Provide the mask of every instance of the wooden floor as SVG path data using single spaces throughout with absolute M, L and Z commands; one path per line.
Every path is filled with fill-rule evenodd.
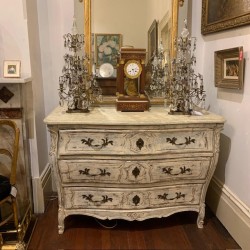
M 33 233 L 28 249 L 31 250 L 60 250 L 58 249 L 71 250 L 77 249 L 86 250 L 104 250 L 111 249 L 115 250 L 119 249 L 130 250 L 142 249 L 144 250 L 177 249 L 175 250 L 190 249 L 204 250 L 207 249 L 241 249 L 238 245 L 212 213 L 207 208 L 206 215 L 205 225 L 203 229 L 198 229 L 196 223 L 197 213 L 193 212 L 185 212 L 176 214 L 166 218 L 156 219 L 149 219 L 141 222 L 137 221 L 130 222 L 122 220 L 102 221 L 97 220 L 91 217 L 78 215 L 74 216 L 70 216 L 65 219 L 65 231 L 63 235 L 58 235 L 57 226 L 57 214 L 58 204 L 56 199 L 49 202 L 46 212 L 38 217 L 37 224 Z M 105 226 L 98 224 L 101 222 Z

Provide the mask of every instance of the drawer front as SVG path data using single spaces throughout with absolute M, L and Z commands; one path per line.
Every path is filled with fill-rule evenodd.
M 143 131 L 121 130 L 104 130 L 106 131 L 98 130 L 60 130 L 59 141 L 59 149 L 58 151 L 59 155 L 127 155 L 139 155 L 158 154 L 168 152 L 181 152 L 179 153 L 187 152 L 204 151 L 202 152 L 212 151 L 212 142 L 213 130 L 190 130 L 166 130 L 158 131 L 160 130 Z
M 95 208 L 104 209 L 135 209 L 158 208 L 169 206 L 173 206 L 194 204 L 198 204 L 200 200 L 201 190 L 202 186 L 200 183 L 195 185 L 189 185 L 175 186 L 156 188 L 147 188 L 134 190 L 128 189 L 116 189 L 94 188 L 83 188 L 75 187 L 69 188 L 64 188 L 65 208 L 68 209 L 75 209 L 79 208 L 86 209 L 86 208 L 91 209 Z
M 144 161 L 129 161 L 107 160 L 59 160 L 58 164 L 60 177 L 63 183 L 104 183 L 115 184 L 148 183 L 154 183 L 174 180 L 205 179 L 210 165 L 210 158 L 200 158 L 196 160 L 185 158 L 175 160 L 166 160 Z

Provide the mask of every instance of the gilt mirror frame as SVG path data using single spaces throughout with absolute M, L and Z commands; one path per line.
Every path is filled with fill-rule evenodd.
M 92 57 L 92 47 L 91 49 L 92 43 L 91 20 L 91 0 L 84 0 L 84 29 L 85 39 L 84 50 L 86 54 L 88 54 L 90 61 L 92 60 L 91 55 Z M 176 53 L 174 46 L 174 40 L 177 36 L 178 32 L 178 18 L 179 6 L 181 7 L 182 6 L 184 1 L 182 0 L 172 0 L 172 26 L 171 39 L 170 58 L 174 57 Z M 115 96 L 105 96 L 103 99 L 103 103 L 106 104 L 114 103 L 115 101 Z M 161 97 L 160 100 L 155 100 L 156 104 L 160 103 L 164 103 Z M 91 72 L 92 68 L 91 63 L 89 66 L 89 72 Z

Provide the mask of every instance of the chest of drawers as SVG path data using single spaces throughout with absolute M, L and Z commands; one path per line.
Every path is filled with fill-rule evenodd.
M 92 216 L 101 219 L 143 220 L 155 217 L 165 217 L 177 212 L 186 211 L 198 211 L 197 225 L 199 228 L 203 227 L 205 212 L 205 197 L 208 186 L 213 174 L 218 160 L 220 134 L 225 120 L 220 116 L 210 113 L 200 116 L 170 116 L 164 108 L 152 107 L 150 112 L 134 113 L 118 112 L 112 107 L 106 107 L 94 108 L 89 114 L 68 114 L 63 107 L 57 107 L 45 120 L 51 136 L 50 159 L 58 192 L 59 201 L 58 220 L 59 234 L 64 232 L 64 220 L 68 215 L 77 214 Z

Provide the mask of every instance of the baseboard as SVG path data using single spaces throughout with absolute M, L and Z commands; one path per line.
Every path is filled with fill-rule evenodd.
M 51 195 L 52 191 L 51 168 L 50 164 L 47 164 L 45 168 L 40 177 L 32 179 L 33 189 L 33 195 L 34 209 L 34 213 L 44 213 L 47 201 L 49 200 L 49 196 Z
M 250 245 L 250 208 L 245 205 L 236 195 L 232 193 L 230 189 L 227 187 L 215 177 L 211 181 L 207 194 L 206 201 L 207 204 L 231 235 L 241 247 L 244 250 L 244 249 L 248 250 Z

